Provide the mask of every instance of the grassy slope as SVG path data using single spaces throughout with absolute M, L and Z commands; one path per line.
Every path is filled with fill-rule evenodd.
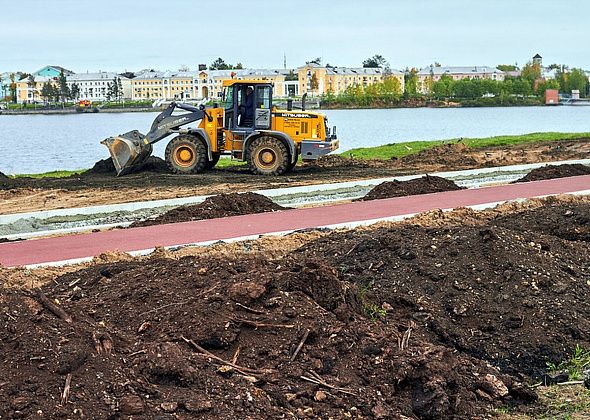
M 522 135 L 515 135 L 499 136 L 483 138 L 463 138 L 462 140 L 467 146 L 476 148 L 480 147 L 499 146 L 504 146 L 543 141 L 573 140 L 586 138 L 590 139 L 590 133 L 567 133 L 549 132 L 547 133 L 534 133 Z M 358 148 L 342 153 L 343 156 L 365 159 L 389 159 L 393 157 L 400 157 L 418 152 L 441 144 L 441 141 L 412 141 L 414 142 L 397 143 L 374 147 L 366 148 Z M 442 140 L 453 144 L 461 139 Z

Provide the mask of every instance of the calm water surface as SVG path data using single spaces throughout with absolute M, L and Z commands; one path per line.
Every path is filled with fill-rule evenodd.
M 330 125 L 336 125 L 341 143 L 341 151 L 357 147 L 382 145 L 388 143 L 416 140 L 432 140 L 463 137 L 483 137 L 506 134 L 518 134 L 547 131 L 576 132 L 590 132 L 590 107 L 561 106 L 553 107 L 432 109 L 428 108 L 373 110 L 334 110 L 322 111 L 328 116 Z M 72 170 L 91 167 L 96 161 L 109 156 L 106 148 L 98 142 L 106 137 L 135 129 L 146 133 L 157 113 L 128 113 L 114 114 L 93 114 L 0 116 L 0 171 L 6 174 L 23 173 L 36 173 L 62 169 Z M 167 139 L 155 144 L 154 154 L 163 157 Z

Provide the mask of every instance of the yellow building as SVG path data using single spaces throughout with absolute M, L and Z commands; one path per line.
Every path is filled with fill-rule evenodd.
M 16 82 L 16 94 L 18 103 L 31 103 L 44 102 L 46 98 L 41 97 L 41 93 L 43 86 L 47 81 L 56 86 L 58 85 L 56 78 L 41 76 L 33 76 L 33 79 L 28 77 Z
M 499 69 L 486 66 L 457 66 L 451 67 L 447 66 L 443 67 L 432 66 L 421 69 L 417 74 L 418 80 L 417 88 L 419 92 L 425 94 L 429 94 L 433 83 L 439 81 L 444 76 L 450 77 L 454 80 L 473 79 L 485 79 L 499 81 L 503 81 L 505 78 L 505 73 Z
M 349 86 L 358 86 L 365 87 L 377 83 L 382 83 L 386 78 L 391 77 L 395 78 L 399 81 L 402 92 L 404 88 L 404 74 L 396 70 L 389 70 L 385 71 L 381 68 L 371 68 L 327 67 L 323 67 L 313 63 L 309 63 L 304 66 L 297 69 L 300 94 L 321 95 L 330 92 L 336 95 L 343 93 Z

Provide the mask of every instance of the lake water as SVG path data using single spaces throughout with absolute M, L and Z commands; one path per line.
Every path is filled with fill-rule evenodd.
M 548 131 L 573 132 L 590 132 L 590 107 L 561 106 L 557 107 L 473 108 L 441 109 L 422 108 L 412 109 L 356 110 L 332 110 L 322 111 L 328 116 L 330 126 L 336 125 L 342 151 L 352 148 L 415 140 L 432 140 L 463 137 L 483 137 L 507 134 L 519 134 Z M 0 115 L 0 171 L 6 174 L 25 173 L 36 173 L 62 169 L 71 170 L 91 167 L 98 160 L 109 156 L 106 147 L 98 143 L 104 138 L 135 129 L 146 133 L 157 113 L 98 113 L 93 114 L 45 115 Z M 163 157 L 167 139 L 155 144 L 154 154 Z

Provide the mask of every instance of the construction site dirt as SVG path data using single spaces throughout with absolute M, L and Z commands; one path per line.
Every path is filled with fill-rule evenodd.
M 395 160 L 362 160 L 330 155 L 313 164 L 298 165 L 293 172 L 277 177 L 252 176 L 245 165 L 216 169 L 193 175 L 176 175 L 169 173 L 163 161 L 154 157 L 142 172 L 116 178 L 109 160 L 97 162 L 94 168 L 82 174 L 63 178 L 10 178 L 0 176 L 0 214 L 19 212 L 145 200 L 149 200 L 256 190 L 394 176 L 400 175 L 540 162 L 587 158 L 590 152 L 590 143 L 585 138 L 577 141 L 542 142 L 511 146 L 500 146 L 472 149 L 460 143 L 447 144 Z
M 168 223 L 173 223 L 216 218 L 258 213 L 286 210 L 286 208 L 276 204 L 270 199 L 266 197 L 255 193 L 248 192 L 246 193 L 235 193 L 225 194 L 209 197 L 202 203 L 195 205 L 177 207 L 155 218 L 132 223 L 130 227 L 148 226 L 152 225 Z
M 527 385 L 547 371 L 547 363 L 557 364 L 571 356 L 576 346 L 590 347 L 590 304 L 586 298 L 590 278 L 588 230 L 589 201 L 584 198 L 553 198 L 513 204 L 482 212 L 463 209 L 448 213 L 434 212 L 401 223 L 318 234 L 290 245 L 290 236 L 277 240 L 283 252 L 263 252 L 254 242 L 222 245 L 241 252 L 221 254 L 213 251 L 178 258 L 160 251 L 150 258 L 98 261 L 82 269 L 61 274 L 39 289 L 31 289 L 26 280 L 16 288 L 5 285 L 0 288 L 0 343 L 2 378 L 0 384 L 0 416 L 9 418 L 38 417 L 69 417 L 110 418 L 133 416 L 145 418 L 313 418 L 481 418 L 493 414 L 495 408 L 513 406 L 518 413 L 536 400 L 535 391 Z

